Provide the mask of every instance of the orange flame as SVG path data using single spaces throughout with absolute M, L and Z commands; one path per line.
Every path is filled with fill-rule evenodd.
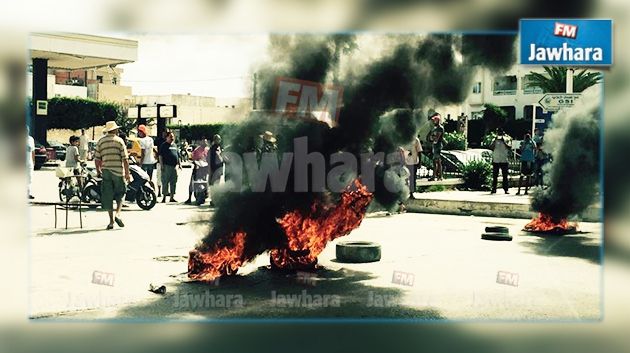
M 568 233 L 575 232 L 577 228 L 577 223 L 569 223 L 567 219 L 563 219 L 558 222 L 554 221 L 551 216 L 545 214 L 539 213 L 539 215 L 530 221 L 522 230 L 533 232 L 561 233 Z
M 189 256 L 188 271 L 190 279 L 202 281 L 211 281 L 220 276 L 226 274 L 234 274 L 243 263 L 243 254 L 245 247 L 245 239 L 246 233 L 242 232 L 235 232 L 232 238 L 230 246 L 218 246 L 208 252 L 204 252 L 197 250 L 190 251 Z
M 284 215 L 278 222 L 283 229 L 287 237 L 288 250 L 294 251 L 309 250 L 295 257 L 286 249 L 275 249 L 271 251 L 271 259 L 275 266 L 282 268 L 291 268 L 302 265 L 308 266 L 310 264 L 316 263 L 318 255 L 322 252 L 329 241 L 348 234 L 360 225 L 365 215 L 366 210 L 373 196 L 357 178 L 341 195 L 341 200 L 337 205 L 328 206 L 317 203 L 312 204 L 310 214 L 304 215 L 298 211 L 291 211 Z
M 304 214 L 298 211 L 290 211 L 277 221 L 286 235 L 288 248 L 272 249 L 270 255 L 272 264 L 277 268 L 294 269 L 307 267 L 312 268 L 317 262 L 317 256 L 322 252 L 329 241 L 348 234 L 360 225 L 373 196 L 357 178 L 341 195 L 339 203 L 331 206 L 320 202 L 314 202 L 308 214 Z M 244 256 L 246 233 L 241 231 L 233 234 L 231 244 L 216 246 L 209 251 L 199 250 L 193 250 L 189 252 L 188 274 L 191 279 L 202 281 L 211 281 L 222 275 L 228 274 L 234 274 L 245 261 Z

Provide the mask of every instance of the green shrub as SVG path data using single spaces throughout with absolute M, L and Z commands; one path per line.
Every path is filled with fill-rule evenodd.
M 425 189 L 421 192 L 441 192 L 446 190 L 446 187 L 443 185 L 430 185 Z
M 90 99 L 61 97 L 56 97 L 48 100 L 48 114 L 46 118 L 48 128 L 67 129 L 77 130 L 78 129 L 104 125 L 107 121 L 114 120 L 119 122 L 126 119 L 126 113 L 120 104 L 109 102 L 101 102 Z M 28 102 L 32 107 L 32 100 Z
M 491 185 L 492 170 L 492 166 L 487 162 L 480 160 L 473 160 L 462 166 L 462 177 L 464 181 L 464 188 L 471 190 L 489 190 Z
M 444 133 L 444 139 L 445 145 L 443 149 L 446 150 L 466 150 L 466 136 L 462 133 L 452 132 L 454 133 Z

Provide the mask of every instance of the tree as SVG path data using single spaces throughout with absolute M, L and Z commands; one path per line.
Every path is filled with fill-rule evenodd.
M 526 83 L 528 87 L 539 87 L 546 93 L 564 93 L 566 90 L 567 69 L 563 67 L 552 67 L 544 66 L 545 74 L 530 72 L 530 81 Z M 601 73 L 593 72 L 588 72 L 585 68 L 573 77 L 573 92 L 577 93 L 581 92 L 590 87 L 601 82 L 602 78 Z
M 493 104 L 488 103 L 484 105 L 484 109 L 482 119 L 484 122 L 486 133 L 497 130 L 496 129 L 505 125 L 507 118 L 507 112 L 501 108 Z

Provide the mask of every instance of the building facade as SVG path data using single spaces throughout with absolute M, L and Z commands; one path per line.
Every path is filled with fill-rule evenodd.
M 154 106 L 158 104 L 173 105 L 177 105 L 177 117 L 168 119 L 167 124 L 179 124 L 183 125 L 204 124 L 231 123 L 235 123 L 240 121 L 248 115 L 252 108 L 252 100 L 249 98 L 220 98 L 201 96 L 196 96 L 188 94 L 171 94 L 167 95 L 139 95 L 133 96 L 133 105 L 141 105 Z

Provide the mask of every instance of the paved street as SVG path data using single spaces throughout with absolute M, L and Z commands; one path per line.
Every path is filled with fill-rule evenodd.
M 180 204 L 158 204 L 153 210 L 143 211 L 133 204 L 124 211 L 125 228 L 106 232 L 107 214 L 101 211 L 86 211 L 83 215 L 84 229 L 78 229 L 78 214 L 70 214 L 69 229 L 53 228 L 53 206 L 35 206 L 31 208 L 31 238 L 30 311 L 32 317 L 52 319 L 155 319 L 192 320 L 223 318 L 341 317 L 443 319 L 591 320 L 600 318 L 601 269 L 599 255 L 602 236 L 600 223 L 580 223 L 581 233 L 577 235 L 540 237 L 520 232 L 527 220 L 483 217 L 418 214 L 393 215 L 371 214 L 356 231 L 339 240 L 366 240 L 378 242 L 382 247 L 382 261 L 366 264 L 345 264 L 336 262 L 334 242 L 329 244 L 318 259 L 323 268 L 314 275 L 274 273 L 262 267 L 269 263 L 267 254 L 262 255 L 239 271 L 240 276 L 220 280 L 217 284 L 190 283 L 185 275 L 188 253 L 207 231 L 207 223 L 212 211 L 208 206 L 199 207 Z M 38 201 L 55 201 L 57 196 L 57 181 L 52 167 L 35 172 L 34 193 Z M 513 242 L 494 242 L 479 239 L 484 227 L 490 225 L 506 225 L 514 237 Z M 185 201 L 191 169 L 183 169 L 179 179 L 177 200 Z M 167 285 L 165 296 L 148 292 L 150 283 Z M 104 273 L 109 285 L 92 283 L 95 270 Z M 392 283 L 396 273 L 404 273 L 405 282 Z M 296 295 L 305 300 L 295 304 L 286 300 Z

